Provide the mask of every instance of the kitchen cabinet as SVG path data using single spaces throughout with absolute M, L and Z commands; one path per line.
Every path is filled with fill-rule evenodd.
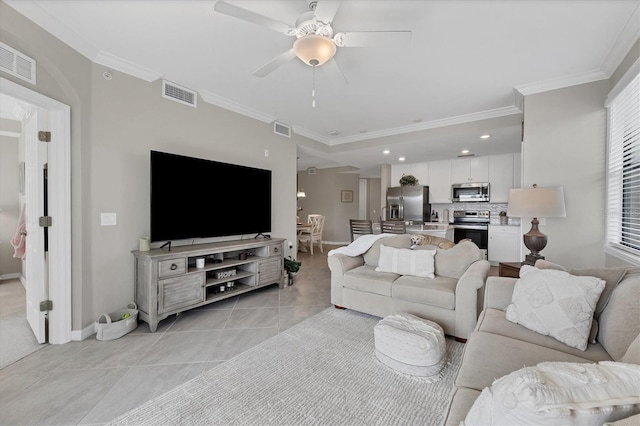
M 521 260 L 521 243 L 522 235 L 520 226 L 511 226 L 489 225 L 488 236 L 488 260 L 493 264 L 497 264 L 501 262 L 517 262 Z
M 514 153 L 507 154 L 493 155 L 489 156 L 489 172 L 490 194 L 490 203 L 507 203 L 510 189 L 514 187 Z
M 454 159 L 451 163 L 451 183 L 484 182 L 489 182 L 489 156 L 484 156 L 482 157 L 473 157 Z
M 407 175 L 412 174 L 411 168 L 412 164 L 401 164 L 397 165 L 393 165 L 391 171 L 391 187 L 400 185 L 399 181 L 403 174 Z
M 428 174 L 429 198 L 429 204 L 444 203 L 451 203 L 451 160 L 441 160 L 439 161 L 433 161 L 429 162 Z
M 422 162 L 420 163 L 415 163 L 411 164 L 411 174 L 418 179 L 418 185 L 429 186 L 429 176 L 428 172 L 429 168 L 429 162 Z

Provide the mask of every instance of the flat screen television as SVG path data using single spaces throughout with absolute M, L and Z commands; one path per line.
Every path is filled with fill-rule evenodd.
M 150 239 L 155 242 L 187 239 L 263 233 L 271 231 L 271 192 L 272 171 L 267 170 L 156 151 L 150 152 Z

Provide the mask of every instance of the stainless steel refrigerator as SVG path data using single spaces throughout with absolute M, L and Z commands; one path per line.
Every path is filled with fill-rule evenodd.
M 415 222 L 421 223 L 430 221 L 431 207 L 429 203 L 429 186 L 416 185 L 414 186 L 409 186 L 391 187 L 387 189 L 386 212 L 386 220 L 395 220 Z

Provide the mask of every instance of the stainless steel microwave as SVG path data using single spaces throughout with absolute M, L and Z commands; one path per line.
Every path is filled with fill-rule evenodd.
M 451 190 L 452 202 L 489 202 L 490 196 L 489 183 L 485 182 L 476 182 L 474 183 L 467 183 L 453 184 Z

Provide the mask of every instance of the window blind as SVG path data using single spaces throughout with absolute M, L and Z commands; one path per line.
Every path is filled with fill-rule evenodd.
M 640 74 L 638 74 L 630 82 L 617 96 L 608 103 L 608 149 L 606 239 L 607 246 L 640 256 Z

